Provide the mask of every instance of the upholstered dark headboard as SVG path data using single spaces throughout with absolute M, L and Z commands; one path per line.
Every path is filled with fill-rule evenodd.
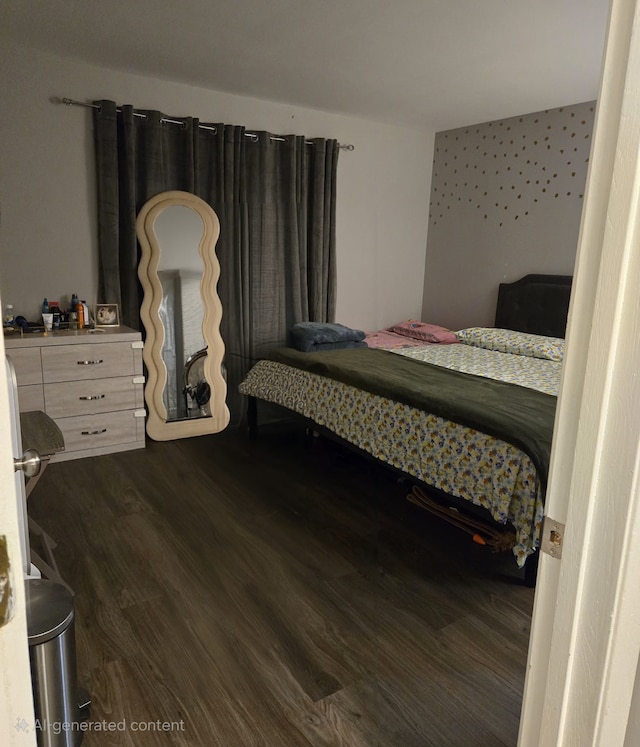
M 498 298 L 496 309 L 495 327 L 562 338 L 565 334 L 572 280 L 572 276 L 530 274 L 512 283 L 503 283 L 499 285 Z

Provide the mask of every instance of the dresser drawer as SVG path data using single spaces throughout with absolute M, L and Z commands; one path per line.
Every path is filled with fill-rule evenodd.
M 138 423 L 133 411 L 120 411 L 93 415 L 59 418 L 54 419 L 63 434 L 65 445 L 65 452 L 119 445 L 136 441 L 138 432 Z
M 18 400 L 20 412 L 41 411 L 45 411 L 43 387 L 43 384 L 33 384 L 35 385 L 18 386 Z
M 53 418 L 68 417 L 79 415 L 88 415 L 107 412 L 134 409 L 140 406 L 142 391 L 142 386 L 134 384 L 132 376 L 99 379 L 74 382 L 48 383 L 44 385 L 44 397 L 47 414 Z
M 13 364 L 15 370 L 18 386 L 38 384 L 42 383 L 41 351 L 40 347 L 9 348 L 5 352 Z
M 140 332 L 124 327 L 97 332 L 86 330 L 62 330 L 48 334 L 34 333 L 19 337 L 13 334 L 5 339 L 6 352 L 15 369 L 18 383 L 18 401 L 21 412 L 40 410 L 51 416 L 61 429 L 65 442 L 65 450 L 52 457 L 56 462 L 96 456 L 145 447 L 144 377 L 142 367 L 142 344 Z
M 42 349 L 42 363 L 43 377 L 45 383 L 86 380 L 135 374 L 135 352 L 130 342 L 119 342 L 117 343 L 103 343 L 54 346 Z

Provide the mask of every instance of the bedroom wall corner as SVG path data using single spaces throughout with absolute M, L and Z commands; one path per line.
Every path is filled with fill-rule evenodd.
M 527 273 L 573 274 L 594 120 L 595 102 L 586 102 L 436 133 L 435 139 L 422 316 L 427 321 L 457 329 L 474 325 L 492 326 L 499 282 L 512 282 Z

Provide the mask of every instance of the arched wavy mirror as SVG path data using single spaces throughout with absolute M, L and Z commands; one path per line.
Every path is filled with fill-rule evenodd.
M 220 271 L 215 249 L 220 230 L 217 214 L 205 201 L 189 192 L 168 191 L 153 196 L 139 212 L 136 229 L 141 251 L 138 275 L 144 291 L 141 316 L 147 334 L 143 354 L 148 376 L 144 396 L 148 407 L 147 434 L 155 440 L 167 440 L 218 432 L 228 425 L 229 413 L 226 403 L 226 383 L 223 364 L 224 346 L 219 329 L 223 310 L 216 289 Z

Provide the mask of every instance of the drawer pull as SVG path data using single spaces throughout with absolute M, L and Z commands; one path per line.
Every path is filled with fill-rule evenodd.
M 89 401 L 96 400 L 104 399 L 106 395 L 102 394 L 99 394 L 101 395 L 91 395 L 79 396 L 79 400 Z
M 101 429 L 99 429 L 91 431 L 83 431 L 82 430 L 81 435 L 85 436 L 92 435 L 96 435 L 101 434 L 106 432 L 108 430 L 105 428 Z
M 78 366 L 79 365 L 94 365 L 103 363 L 103 362 L 102 358 L 98 360 L 91 360 L 77 361 Z

